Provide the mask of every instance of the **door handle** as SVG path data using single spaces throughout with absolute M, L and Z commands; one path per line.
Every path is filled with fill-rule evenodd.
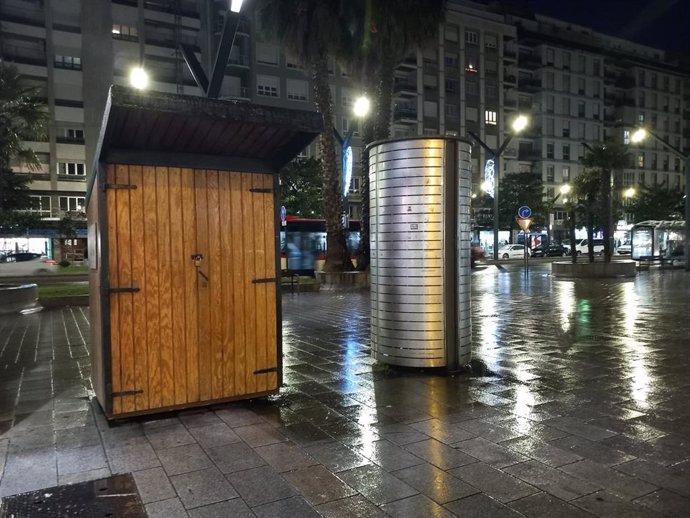
M 209 279 L 207 275 L 203 273 L 204 272 L 200 269 L 202 262 L 203 258 L 203 254 L 193 254 L 191 257 L 198 274 L 199 275 L 204 279 L 205 279 L 208 284 L 209 280 Z

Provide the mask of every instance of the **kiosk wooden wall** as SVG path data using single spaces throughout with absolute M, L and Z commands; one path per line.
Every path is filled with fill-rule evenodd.
M 103 213 L 105 229 L 101 229 L 101 265 L 107 264 L 109 314 L 101 314 L 100 319 L 108 319 L 106 340 L 110 340 L 110 369 L 102 369 L 103 383 L 94 383 L 101 397 L 110 397 L 110 416 L 135 414 L 270 393 L 278 390 L 277 281 L 274 175 L 185 168 L 107 164 Z M 192 257 L 198 255 L 203 256 L 198 265 Z

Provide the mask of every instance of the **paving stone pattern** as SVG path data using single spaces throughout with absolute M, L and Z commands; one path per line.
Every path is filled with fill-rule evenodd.
M 367 292 L 286 294 L 283 299 L 284 383 L 279 396 L 108 424 L 91 396 L 87 309 L 70 307 L 17 317 L 0 317 L 0 496 L 131 472 L 150 517 L 310 517 L 444 516 L 485 517 L 690 516 L 690 276 L 683 271 L 643 272 L 633 281 L 557 281 L 537 266 L 526 277 L 520 268 L 508 267 L 479 269 L 473 273 L 473 355 L 489 369 L 453 375 L 422 369 L 399 369 L 373 364 L 368 343 L 368 296 Z

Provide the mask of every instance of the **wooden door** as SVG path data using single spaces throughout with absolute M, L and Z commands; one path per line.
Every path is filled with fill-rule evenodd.
M 273 180 L 270 175 L 179 168 L 109 165 L 108 172 L 107 206 L 112 376 L 112 415 L 191 405 L 277 390 L 276 263 Z

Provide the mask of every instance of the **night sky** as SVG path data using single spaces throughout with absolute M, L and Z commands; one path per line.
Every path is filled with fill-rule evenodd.
M 690 54 L 690 0 L 528 0 L 529 5 L 534 11 L 582 25 L 590 27 L 598 31 L 627 39 L 643 44 L 679 53 Z M 512 0 L 503 0 L 508 5 Z

